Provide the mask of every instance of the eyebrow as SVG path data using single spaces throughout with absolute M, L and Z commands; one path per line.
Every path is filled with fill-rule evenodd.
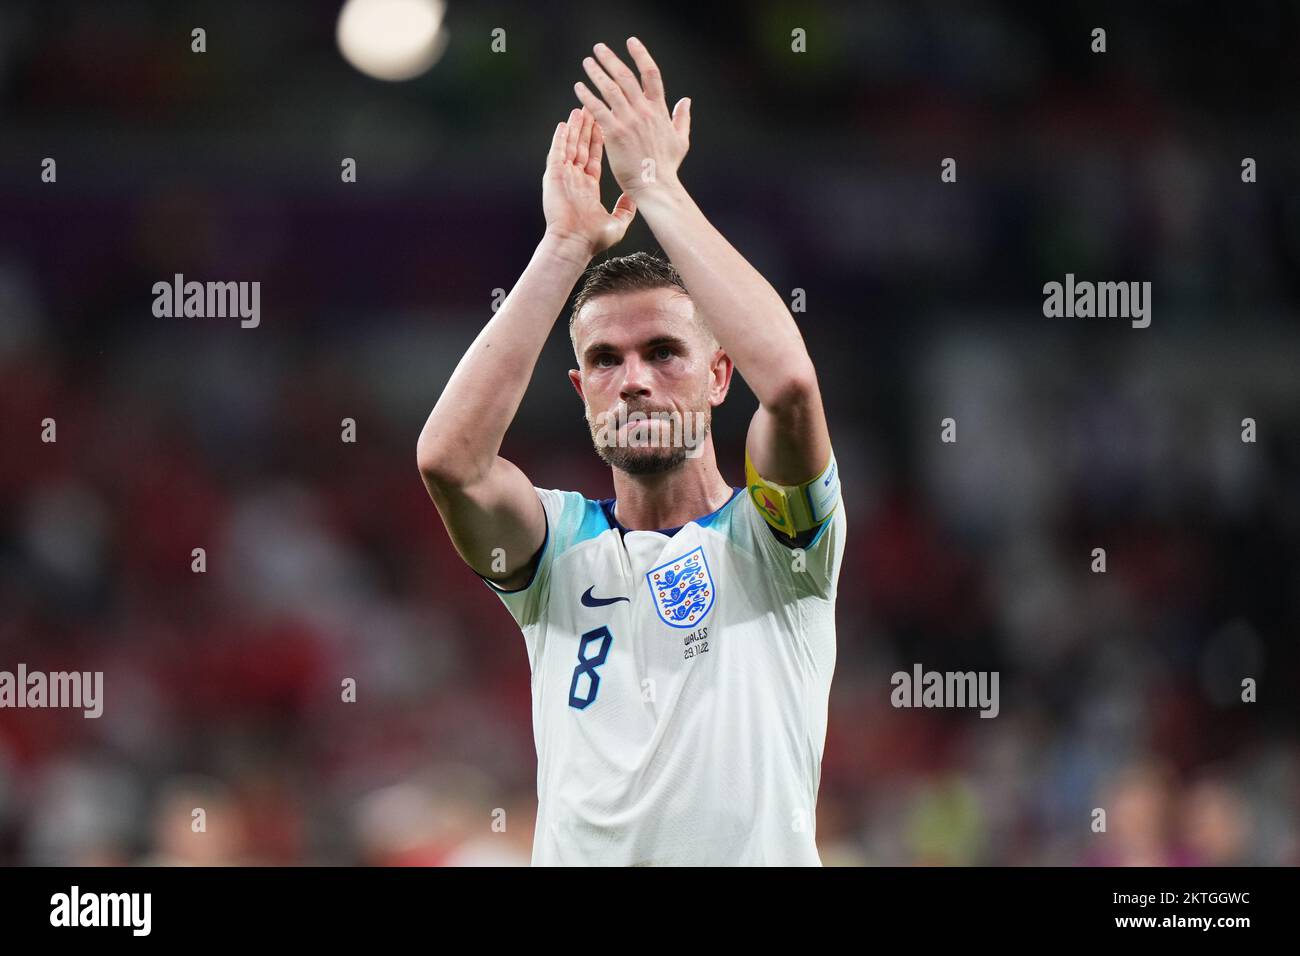
M 659 335 L 645 341 L 636 346 L 639 351 L 666 345 L 685 351 L 687 343 L 679 337 L 668 335 Z M 607 352 L 615 353 L 619 351 L 618 347 L 606 342 L 597 342 L 587 347 L 583 353 L 584 360 L 588 361 L 599 354 Z

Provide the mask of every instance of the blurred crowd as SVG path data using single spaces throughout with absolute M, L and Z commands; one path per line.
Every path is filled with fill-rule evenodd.
M 359 79 L 338 59 L 318 4 L 214 6 L 212 54 L 198 65 L 165 47 L 184 17 L 135 3 L 73 7 L 57 20 L 39 4 L 8 4 L 0 22 L 0 286 L 0 669 L 104 671 L 105 712 L 0 709 L 0 863 L 526 865 L 536 803 L 528 660 L 511 617 L 455 555 L 415 470 L 415 439 L 448 374 L 541 233 L 538 185 L 548 129 L 564 114 L 582 45 L 631 26 L 653 46 L 670 88 L 692 94 L 697 130 L 682 178 L 717 224 L 785 294 L 806 289 L 803 325 L 824 389 L 851 522 L 838 602 L 839 648 L 817 814 L 818 842 L 827 864 L 1294 865 L 1300 862 L 1300 503 L 1299 218 L 1286 184 L 1300 169 L 1274 142 L 1295 53 L 1283 12 L 1214 27 L 1116 6 L 1108 62 L 1088 58 L 1090 17 L 896 2 L 857 12 L 831 4 L 806 7 L 816 53 L 790 64 L 786 16 L 773 6 L 686 38 L 672 24 L 692 7 L 575 4 L 550 19 L 524 4 L 508 14 L 517 55 L 495 62 L 463 40 L 493 26 L 453 4 L 447 57 L 425 78 L 396 88 Z M 557 330 L 504 450 L 539 486 L 611 494 L 566 378 L 568 339 Z M 1154 282 L 1152 328 L 1111 320 L 1042 318 L 1040 287 L 1070 271 L 1087 278 Z M 174 275 L 263 282 L 263 323 L 152 317 L 150 286 Z M 924 668 L 1000 672 L 1000 714 L 892 708 L 890 674 Z M 738 485 L 752 396 L 738 387 L 714 421 L 723 473 Z M 359 154 L 356 190 L 338 185 L 338 157 Z M 59 158 L 58 186 L 37 181 L 39 156 Z M 1240 156 L 1260 156 L 1261 182 L 1241 183 Z M 959 156 L 958 183 L 939 183 L 939 158 Z M 569 64 L 546 54 L 581 26 Z M 655 247 L 641 225 L 618 251 Z M 939 441 L 943 418 L 957 421 L 957 442 Z

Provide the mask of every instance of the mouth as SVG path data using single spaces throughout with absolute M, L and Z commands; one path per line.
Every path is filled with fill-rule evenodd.
M 673 436 L 681 430 L 673 428 L 676 414 L 672 409 L 662 408 L 638 407 L 628 408 L 620 406 L 610 422 L 616 426 L 615 433 L 619 441 L 630 447 L 661 447 L 673 441 Z

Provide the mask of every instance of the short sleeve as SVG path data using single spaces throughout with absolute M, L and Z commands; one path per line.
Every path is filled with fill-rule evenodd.
M 560 527 L 568 493 L 552 489 L 534 488 L 545 512 L 546 530 L 537 564 L 527 583 L 517 589 L 504 589 L 486 577 L 482 579 L 497 595 L 522 629 L 538 621 L 544 611 L 546 596 L 549 590 L 550 570 L 556 550 L 555 545 L 556 530 Z
M 484 582 L 495 592 L 522 629 L 528 629 L 545 616 L 549 597 L 552 567 L 556 558 L 585 538 L 593 536 L 608 527 L 598 503 L 587 499 L 578 492 L 535 488 L 546 517 L 546 532 L 536 566 L 528 582 L 520 588 L 506 590 L 484 577 Z
M 759 511 L 758 506 L 752 499 L 742 507 L 757 551 L 776 573 L 776 580 L 786 581 L 795 593 L 828 597 L 835 592 L 843 557 L 847 523 L 844 504 L 841 500 L 827 519 L 820 525 L 810 541 L 802 547 L 790 547 L 777 540 L 775 533 Z

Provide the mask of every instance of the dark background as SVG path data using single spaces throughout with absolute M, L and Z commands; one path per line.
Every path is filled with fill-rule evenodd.
M 818 810 L 818 841 L 827 864 L 1294 864 L 1300 861 L 1298 460 L 1300 456 L 1300 206 L 1296 192 L 1300 5 L 1145 3 L 450 3 L 446 54 L 418 80 L 386 84 L 354 71 L 334 43 L 338 2 L 3 2 L 0 27 L 0 670 L 103 670 L 107 704 L 98 721 L 74 711 L 0 710 L 0 863 L 527 863 L 536 797 L 527 658 L 512 619 L 455 555 L 415 470 L 415 439 L 449 372 L 541 238 L 540 178 L 551 131 L 577 102 L 571 90 L 592 43 L 641 36 L 662 66 L 669 100 L 693 97 L 692 147 L 680 177 L 706 213 L 784 296 L 805 289 L 804 329 L 824 390 L 851 523 L 838 604 L 839 649 Z M 539 485 L 611 494 L 566 376 L 572 358 L 563 328 L 555 331 L 504 451 Z M 1001 671 L 1001 714 L 891 708 L 889 675 L 913 667 Z M 1076 278 L 1153 283 L 1152 323 L 1042 316 L 1042 285 Z M 186 279 L 262 282 L 262 320 L 154 318 L 152 283 Z M 724 476 L 737 485 L 753 396 L 739 386 L 714 421 Z M 640 220 L 615 253 L 656 246 Z M 940 419 L 958 420 L 958 443 L 939 443 Z M 207 54 L 189 52 L 192 27 L 207 29 Z M 939 181 L 942 158 L 958 159 L 958 182 Z M 342 158 L 357 159 L 358 182 L 339 182 Z M 1095 26 L 1107 28 L 1108 53 L 1089 52 Z M 1258 703 L 1240 702 L 1243 677 L 1259 682 Z M 207 810 L 207 834 L 190 832 L 191 808 Z M 40 182 L 42 158 L 57 159 L 58 183 Z M 190 572 L 192 548 L 207 549 L 208 573 Z M 808 31 L 808 53 L 789 51 L 794 27 Z M 1107 808 L 1108 832 L 1091 832 L 1092 808 Z M 1089 571 L 1094 547 L 1107 549 L 1107 573 Z M 357 703 L 339 701 L 344 677 L 357 679 Z M 43 418 L 57 420 L 57 444 L 40 442 Z M 1258 183 L 1240 181 L 1245 156 L 1257 159 Z M 340 441 L 342 418 L 357 420 L 357 443 Z M 506 29 L 507 53 L 490 52 L 493 28 Z M 1240 441 L 1244 417 L 1258 422 L 1258 442 Z

